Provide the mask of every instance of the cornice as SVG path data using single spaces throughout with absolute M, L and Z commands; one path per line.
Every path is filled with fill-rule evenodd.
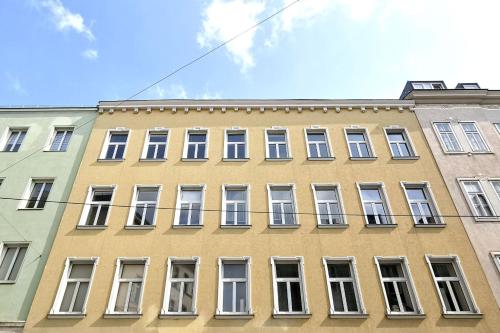
M 500 90 L 495 90 L 479 89 L 475 90 L 467 89 L 448 89 L 446 90 L 414 90 L 405 97 L 405 100 L 413 100 L 417 106 L 428 104 L 455 105 L 496 105 L 500 104 Z

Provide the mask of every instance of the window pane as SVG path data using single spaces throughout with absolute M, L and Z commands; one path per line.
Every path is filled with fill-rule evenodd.
M 206 140 L 206 134 L 189 134 L 189 142 L 205 142 Z
M 278 157 L 277 154 L 276 146 L 274 145 L 269 145 L 269 157 L 272 158 L 276 158 Z
M 180 296 L 180 289 L 181 283 L 179 282 L 172 282 L 171 284 L 169 300 L 169 306 L 168 311 L 171 312 L 178 312 Z
M 276 274 L 278 278 L 297 278 L 299 277 L 298 264 L 296 263 L 280 263 L 275 265 L 276 267 Z
M 150 142 L 153 143 L 166 143 L 167 139 L 167 134 L 150 134 Z
M 282 142 L 286 141 L 286 135 L 283 133 L 268 133 L 268 141 L 271 142 Z
M 408 196 L 410 200 L 426 200 L 426 198 L 424 190 L 421 188 L 408 188 L 407 191 Z
M 246 283 L 244 282 L 237 282 L 236 285 L 236 311 L 241 312 L 247 311 L 246 310 Z
M 243 144 L 239 144 L 237 147 L 238 156 L 236 157 L 241 158 L 245 158 L 246 153 L 245 150 L 245 145 Z
M 245 140 L 245 135 L 243 134 L 228 134 L 228 142 L 244 142 Z
M 405 282 L 398 282 L 397 284 L 400 295 L 401 301 L 404 308 L 404 309 L 401 310 L 404 311 L 413 312 L 414 310 L 407 283 Z
M 24 258 L 27 248 L 25 247 L 21 247 L 19 250 L 19 252 L 12 268 L 10 275 L 8 279 L 11 280 L 16 280 Z
M 109 210 L 109 206 L 107 205 L 101 205 L 101 209 L 99 213 L 99 215 L 97 219 L 96 225 L 104 225 L 106 221 L 107 215 Z M 92 207 L 92 209 L 96 208 L 98 207 Z M 93 221 L 94 221 L 94 219 L 90 220 Z
M 343 303 L 341 291 L 340 284 L 339 282 L 331 282 L 332 297 L 334 309 L 334 311 L 338 311 L 342 312 L 345 311 Z
M 200 224 L 200 213 L 201 205 L 198 203 L 194 203 L 192 204 L 191 217 L 190 224 L 192 225 L 196 225 Z
M 172 265 L 172 278 L 189 278 L 194 279 L 195 265 L 193 262 L 192 264 L 188 263 L 176 263 Z
M 116 147 L 116 153 L 115 158 L 117 159 L 119 159 L 123 158 L 124 155 L 125 145 L 120 145 Z
M 46 202 L 52 186 L 52 183 L 45 183 L 45 188 L 44 186 L 43 191 L 37 206 L 37 208 L 44 208 Z
M 404 309 L 400 309 L 399 305 L 395 288 L 393 282 L 384 282 L 385 289 L 390 311 L 399 312 L 400 312 Z
M 189 145 L 188 148 L 187 154 L 187 158 L 195 158 L 195 152 L 196 146 L 194 145 Z
M 324 142 L 326 141 L 324 133 L 308 133 L 307 136 L 309 141 L 315 141 Z
M 79 286 L 78 293 L 77 293 L 73 308 L 73 312 L 81 312 L 83 311 L 83 307 L 85 300 L 88 288 L 88 282 L 81 282 Z
M 138 310 L 139 303 L 142 283 L 138 282 L 137 282 L 132 283 L 132 284 L 128 306 L 128 312 L 137 312 Z
M 280 158 L 284 158 L 288 157 L 287 148 L 288 147 L 284 144 L 280 144 L 279 147 L 279 156 Z
M 183 189 L 181 192 L 181 199 L 182 201 L 191 202 L 201 202 L 201 198 L 202 194 L 201 190 L 187 190 Z
M 365 137 L 364 134 L 360 133 L 348 133 L 348 138 L 350 142 L 363 142 L 365 141 Z
M 92 272 L 93 268 L 93 264 L 72 264 L 71 267 L 71 271 L 69 277 L 71 279 L 76 279 L 81 278 L 86 279 L 90 279 Z
M 450 281 L 451 287 L 454 293 L 457 302 L 459 307 L 458 311 L 470 311 L 470 309 L 467 302 L 466 297 L 462 288 L 459 281 Z
M 360 149 L 360 153 L 361 157 L 369 157 L 370 155 L 368 148 L 368 145 L 365 143 L 360 143 L 359 145 Z
M 234 264 L 224 263 L 223 266 L 223 278 L 246 278 L 246 265 L 244 264 Z
M 432 263 L 433 272 L 435 277 L 456 277 L 456 273 L 454 269 L 452 264 L 448 263 Z
M 351 277 L 351 275 L 350 264 L 346 263 L 345 264 L 335 263 L 337 264 L 332 264 L 328 265 L 329 276 L 332 278 L 347 278 Z
M 315 144 L 309 144 L 309 149 L 311 158 L 312 157 L 319 157 L 318 151 Z
M 143 276 L 144 269 L 144 265 L 142 264 L 123 264 L 123 266 L 121 276 L 123 278 L 142 278 Z
M 115 307 L 114 311 L 121 312 L 125 311 L 125 305 L 128 289 L 129 283 L 127 282 L 123 282 L 121 283 L 120 283 L 118 291 L 116 301 Z
M 156 188 L 139 188 L 138 191 L 137 200 L 140 201 L 156 201 L 157 199 L 158 193 L 158 189 Z
M 273 224 L 283 224 L 282 220 L 281 205 L 279 204 L 274 204 L 272 205 L 273 209 Z
M 361 192 L 362 192 L 363 200 L 368 201 L 381 201 L 381 197 L 380 192 L 378 189 L 362 189 Z
M 68 282 L 66 288 L 61 304 L 60 309 L 61 312 L 68 312 L 71 310 L 70 308 L 72 300 L 75 290 L 76 286 L 76 282 Z
M 223 311 L 226 312 L 232 312 L 233 310 L 232 305 L 233 299 L 232 294 L 233 296 L 233 282 L 224 282 L 223 285 Z
M 113 143 L 125 143 L 127 140 L 128 134 L 111 134 L 110 142 Z
M 240 203 L 236 206 L 238 207 L 237 218 L 237 224 L 244 224 L 248 223 L 246 221 L 247 212 L 246 214 L 246 207 L 245 203 Z
M 187 225 L 188 223 L 188 219 L 190 211 L 189 208 L 189 204 L 185 203 L 184 203 L 180 205 L 182 206 L 181 207 L 179 219 L 179 224 L 182 225 Z
M 242 201 L 246 200 L 246 190 L 227 190 L 226 193 L 226 200 L 237 200 Z
M 397 133 L 391 132 L 393 133 L 388 133 L 388 135 L 389 141 L 394 142 L 402 142 L 406 141 L 404 135 L 401 133 Z
M 295 217 L 293 208 L 292 204 L 285 203 L 284 205 L 283 203 L 284 211 L 285 224 L 295 224 Z
M 298 282 L 290 282 L 290 288 L 292 308 L 292 311 L 302 311 L 302 303 L 300 283 Z
M 352 157 L 361 157 L 360 154 L 359 150 L 358 149 L 356 144 L 352 143 L 349 144 L 349 145 Z
M 235 145 L 228 145 L 227 150 L 228 158 L 236 158 L 235 151 Z
M 326 143 L 321 143 L 323 144 L 319 144 L 320 156 L 323 157 L 329 157 L 330 155 L 328 147 Z
M 206 145 L 204 144 L 200 144 L 198 145 L 198 149 L 197 153 L 196 158 L 204 158 L 205 156 L 205 149 Z
M 348 309 L 346 310 L 355 312 L 359 311 L 358 309 L 355 291 L 353 282 L 344 282 L 344 290 L 346 298 L 346 301 Z
M 291 189 L 278 189 L 272 188 L 271 191 L 271 196 L 272 200 L 286 200 L 291 201 L 292 199 L 292 193 Z
M 94 201 L 98 201 L 107 202 L 111 201 L 112 196 L 113 192 L 112 190 L 94 190 L 92 200 Z
M 287 288 L 286 282 L 278 282 L 277 285 L 278 303 L 278 307 L 279 311 L 287 312 L 289 311 L 288 307 L 288 303 Z
M 17 248 L 13 247 L 7 247 L 5 251 L 5 254 L 0 266 L 0 280 L 8 280 L 8 278 L 7 274 L 13 259 L 14 259 L 15 253 Z
M 337 201 L 337 197 L 334 189 L 316 189 L 316 196 L 318 200 L 326 200 Z
M 182 312 L 190 312 L 192 311 L 193 291 L 194 283 L 192 282 L 184 282 L 184 288 L 182 302 L 182 309 L 181 307 Z

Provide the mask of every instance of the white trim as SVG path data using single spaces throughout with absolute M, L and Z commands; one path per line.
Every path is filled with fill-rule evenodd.
M 233 127 L 228 129 L 224 129 L 224 138 L 223 155 L 223 159 L 226 160 L 232 161 L 234 160 L 238 161 L 249 159 L 249 153 L 250 147 L 249 142 L 249 131 L 245 128 Z M 245 156 L 243 157 L 233 158 L 229 158 L 228 155 L 228 135 L 231 134 L 243 134 L 245 139 L 244 143 L 245 145 Z
M 156 222 L 158 214 L 158 208 L 160 200 L 160 196 L 162 191 L 162 184 L 147 185 L 139 184 L 134 185 L 131 203 L 129 210 L 129 214 L 127 220 L 126 226 L 130 228 L 152 227 L 156 226 Z M 157 189 L 157 198 L 156 198 L 154 214 L 153 219 L 153 223 L 150 225 L 145 224 L 137 225 L 133 224 L 137 202 L 138 192 L 138 188 L 143 188 L 150 189 L 154 188 Z M 145 215 L 144 213 L 143 218 L 144 220 Z
M 366 226 L 396 226 L 397 224 L 390 205 L 386 191 L 384 182 L 356 182 L 357 190 L 358 188 L 358 193 L 362 207 L 363 212 Z M 387 211 L 385 214 L 387 219 L 390 222 L 386 224 L 369 224 L 362 193 L 362 187 L 366 187 L 371 188 L 369 187 L 377 188 L 381 194 L 382 203 L 384 207 Z
M 447 121 L 446 120 L 442 121 L 433 121 L 432 123 L 434 130 L 436 136 L 437 136 L 438 140 L 440 143 L 443 153 L 448 154 L 457 154 L 464 153 L 464 150 L 462 145 L 456 134 L 452 124 L 451 121 Z M 437 127 L 438 126 L 436 125 L 441 123 L 445 123 L 449 125 L 451 130 L 452 131 L 450 131 L 453 136 L 459 147 L 459 150 L 453 151 L 448 151 L 444 142 Z
M 104 142 L 98 160 L 109 161 L 118 161 L 125 160 L 128 147 L 128 145 L 131 135 L 131 130 L 127 128 L 122 127 L 118 127 L 116 128 L 107 130 Z M 127 134 L 127 139 L 125 143 L 125 149 L 124 147 L 123 157 L 118 159 L 119 158 L 106 158 L 106 155 L 112 134 Z
M 269 214 L 268 212 L 269 220 L 269 227 L 296 227 L 300 226 L 299 215 L 299 211 L 297 203 L 296 192 L 296 185 L 292 183 L 279 184 L 271 183 L 266 184 L 268 200 Z M 292 192 L 292 198 L 293 202 L 292 203 L 294 222 L 293 224 L 274 224 L 273 213 L 274 213 L 273 208 L 273 201 L 271 195 L 271 187 L 284 188 L 289 188 Z
M 177 186 L 177 194 L 176 207 L 174 217 L 174 222 L 173 226 L 178 228 L 187 227 L 187 228 L 192 227 L 202 227 L 203 225 L 204 212 L 204 208 L 206 189 L 207 188 L 206 184 L 181 184 Z M 188 190 L 192 189 L 199 190 L 201 191 L 200 215 L 199 224 L 191 224 L 183 225 L 179 224 L 180 220 L 181 205 L 182 203 L 181 198 L 182 190 L 184 189 Z
M 489 253 L 491 255 L 495 265 L 498 271 L 499 274 L 500 272 L 500 251 L 493 251 Z
M 490 153 L 491 151 L 490 145 L 488 143 L 482 133 L 477 122 L 475 121 L 459 121 L 458 123 L 459 125 L 462 130 L 462 132 L 468 143 L 472 153 Z M 474 124 L 475 129 L 485 147 L 486 147 L 486 150 L 481 150 L 475 151 L 472 146 L 471 142 L 463 126 L 463 124 Z
M 23 126 L 10 126 L 12 127 L 7 127 L 4 132 L 0 141 L 0 152 L 20 152 L 23 146 L 24 140 L 25 140 L 28 133 L 29 127 Z M 24 136 L 18 151 L 9 151 L 5 150 L 6 146 L 11 134 L 14 131 L 26 131 L 25 136 Z
M 489 199 L 488 195 L 487 195 L 480 179 L 467 177 L 459 177 L 457 179 L 459 186 L 461 189 L 467 203 L 470 211 L 474 219 L 479 222 L 482 221 L 498 221 L 500 218 L 495 211 L 494 207 Z M 465 190 L 464 182 L 477 182 L 481 190 L 485 200 L 491 211 L 494 216 L 479 216 L 479 215 L 470 199 L 469 195 L 466 189 Z
M 499 201 L 500 203 L 500 191 L 497 191 L 495 188 L 493 183 L 499 183 L 500 186 L 500 178 L 489 178 L 488 181 L 492 188 L 494 193 L 496 194 Z M 1 184 L 1 179 L 0 181 L 0 186 Z
M 141 155 L 141 160 L 156 161 L 166 160 L 168 156 L 168 151 L 171 133 L 170 129 L 168 128 L 150 128 L 152 129 L 147 129 Z M 147 158 L 147 152 L 149 147 L 150 139 L 150 135 L 152 134 L 164 134 L 167 136 L 165 144 L 165 148 L 164 155 L 162 158 Z
M 430 206 L 430 209 L 436 220 L 436 224 L 445 224 L 444 220 L 437 205 L 435 198 L 431 189 L 430 183 L 427 181 L 417 182 L 413 182 L 401 181 L 400 184 L 403 190 L 410 213 L 412 216 L 415 225 L 422 225 L 417 223 L 417 218 L 413 213 L 409 197 L 407 191 L 407 186 L 410 188 L 421 188 L 425 194 L 429 197 L 427 201 Z
M 16 283 L 19 276 L 23 267 L 24 262 L 28 254 L 28 252 L 31 242 L 27 241 L 0 241 L 0 265 L 4 261 L 5 257 L 7 251 L 6 248 L 13 247 L 17 248 L 15 255 L 11 263 L 10 263 L 7 276 L 12 273 L 12 269 L 18 257 L 19 252 L 20 248 L 26 247 L 26 251 L 24 256 L 21 261 L 19 269 L 16 276 L 14 280 L 0 280 L 0 284 L 12 284 Z
M 27 205 L 35 185 L 35 183 L 43 183 L 45 184 L 50 183 L 52 184 L 47 197 L 45 201 L 49 201 L 50 194 L 52 193 L 52 189 L 54 185 L 56 178 L 52 177 L 30 177 L 27 185 L 19 202 L 17 209 L 20 210 L 42 210 L 46 208 L 44 203 L 44 207 L 38 208 L 39 207 L 28 208 Z M 46 185 L 44 185 L 37 198 L 36 203 L 39 203 L 40 200 Z
M 356 125 L 352 125 L 349 127 L 344 127 L 344 134 L 349 153 L 349 158 L 359 160 L 367 159 L 368 160 L 372 159 L 376 159 L 377 157 L 371 138 L 368 131 L 368 128 L 364 127 L 360 127 Z M 365 157 L 359 156 L 357 157 L 353 156 L 352 151 L 350 146 L 350 142 L 348 138 L 348 133 L 361 133 L 363 134 L 365 139 L 365 143 L 367 143 L 367 147 L 369 154 L 369 156 Z
M 345 214 L 343 200 L 341 193 L 341 188 L 340 184 L 336 183 L 312 183 L 311 187 L 313 194 L 314 203 L 316 215 L 316 221 L 318 227 L 331 227 L 348 225 L 347 220 L 347 214 Z M 320 212 L 318 204 L 317 192 L 317 188 L 321 189 L 321 188 L 333 190 L 336 194 L 337 198 L 337 204 L 339 208 L 339 211 L 341 223 L 339 224 L 321 224 Z
M 292 155 L 291 145 L 289 132 L 288 128 L 281 127 L 277 126 L 272 126 L 272 128 L 265 128 L 264 130 L 265 138 L 265 142 L 266 160 L 275 161 L 286 160 L 290 160 L 293 158 Z M 287 151 L 287 156 L 285 157 L 281 157 L 271 158 L 270 156 L 269 147 L 268 132 L 283 132 L 285 135 L 285 143 Z M 279 151 L 277 151 L 277 154 L 279 154 Z
M 500 135 L 500 122 L 496 122 L 498 123 L 493 123 L 494 127 L 495 127 L 498 134 Z
M 413 141 L 410 136 L 408 131 L 407 128 L 398 126 L 391 126 L 387 127 L 384 127 L 383 130 L 389 150 L 393 159 L 408 159 L 417 158 L 419 157 L 415 148 Z M 389 139 L 388 132 L 392 132 L 390 131 L 396 132 L 400 132 L 402 133 L 405 140 L 405 142 L 409 151 L 409 156 L 395 156 L 392 151 L 391 142 Z
M 312 126 L 309 128 L 304 128 L 304 134 L 306 146 L 307 156 L 308 159 L 317 160 L 330 160 L 335 158 L 332 147 L 328 128 L 321 127 L 317 126 Z M 309 133 L 313 134 L 316 133 L 321 133 L 325 135 L 325 142 L 327 146 L 329 156 L 321 157 L 312 157 L 310 152 L 308 136 Z
M 209 143 L 209 130 L 208 128 L 196 127 L 192 127 L 194 128 L 189 128 L 185 130 L 184 144 L 182 158 L 183 160 L 194 161 L 202 161 L 208 159 Z M 205 150 L 204 155 L 202 158 L 195 158 L 197 157 L 191 158 L 187 156 L 187 155 L 189 144 L 188 140 L 191 133 L 194 134 L 206 134 L 205 146 Z
M 83 206 L 77 228 L 96 228 L 103 227 L 103 228 L 107 227 L 109 218 L 113 205 L 113 201 L 116 193 L 117 185 L 113 184 L 109 185 L 97 185 L 91 184 L 88 188 L 85 203 Z M 105 189 L 110 189 L 112 192 L 111 201 L 109 202 L 109 206 L 107 214 L 104 225 L 100 226 L 101 225 L 87 225 L 86 223 L 91 206 L 92 202 L 92 196 L 95 190 L 100 190 L 100 189 L 104 190 Z
M 65 152 L 69 150 L 69 145 L 74 134 L 75 129 L 75 125 L 57 125 L 52 127 L 51 132 L 47 139 L 46 143 L 44 146 L 44 152 Z M 64 131 L 66 132 L 71 131 L 72 135 L 69 142 L 66 150 L 60 150 L 63 141 L 67 134 L 67 132 L 64 137 L 61 141 L 60 146 L 58 150 L 51 150 L 52 145 L 56 135 L 58 131 Z
M 241 257 L 218 257 L 218 282 L 217 303 L 216 316 L 220 315 L 235 316 L 249 316 L 253 315 L 252 305 L 251 298 L 251 257 L 247 256 Z M 228 262 L 244 263 L 246 270 L 246 277 L 243 279 L 238 279 L 238 282 L 246 282 L 246 298 L 247 302 L 246 307 L 246 311 L 240 312 L 227 312 L 223 311 L 223 283 L 225 282 L 223 276 L 223 263 Z M 235 293 L 235 290 L 232 292 Z M 235 296 L 233 293 L 233 297 Z
M 222 193 L 221 216 L 221 226 L 228 227 L 238 227 L 251 226 L 251 222 L 250 219 L 251 215 L 250 213 L 251 209 L 250 202 L 250 188 L 251 188 L 249 184 L 222 184 Z M 244 190 L 246 193 L 246 206 L 245 210 L 246 218 L 246 224 L 237 224 L 235 219 L 235 224 L 226 224 L 226 203 L 227 199 L 226 198 L 227 190 Z

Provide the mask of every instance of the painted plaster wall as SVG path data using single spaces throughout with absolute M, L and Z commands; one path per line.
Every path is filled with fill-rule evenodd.
M 453 106 L 445 108 L 437 106 L 423 105 L 416 108 L 416 113 L 448 187 L 460 215 L 467 216 L 474 215 L 467 202 L 464 194 L 457 180 L 459 178 L 475 178 L 482 181 L 483 187 L 497 215 L 500 215 L 500 199 L 488 182 L 489 177 L 500 179 L 500 134 L 496 129 L 493 123 L 500 123 L 500 110 L 477 106 Z M 471 217 L 463 217 L 462 221 L 488 279 L 490 285 L 494 292 L 498 304 L 500 307 L 500 273 L 491 255 L 493 251 L 500 252 L 500 221 L 480 222 Z M 450 121 L 456 130 L 459 121 L 472 121 L 476 122 L 491 151 L 487 154 L 475 153 L 468 154 L 471 150 L 466 138 L 461 130 L 454 131 L 466 152 L 462 154 L 449 154 L 445 153 L 435 132 L 432 123 L 434 121 Z
M 396 217 L 397 228 L 366 228 L 362 216 L 348 216 L 348 229 L 317 229 L 314 215 L 300 215 L 300 229 L 268 229 L 268 215 L 252 213 L 252 229 L 220 229 L 220 212 L 204 212 L 204 228 L 196 230 L 172 229 L 173 211 L 160 209 L 155 230 L 125 230 L 124 226 L 129 212 L 127 208 L 112 207 L 107 230 L 85 230 L 75 229 L 83 208 L 77 205 L 68 205 L 64 215 L 26 326 L 26 332 L 66 332 L 72 328 L 82 332 L 221 332 L 374 332 L 500 332 L 500 319 L 494 299 L 461 223 L 458 218 L 445 218 L 446 228 L 414 228 L 411 216 Z M 296 183 L 299 212 L 315 212 L 310 183 L 340 182 L 346 212 L 363 214 L 355 182 L 384 182 L 394 214 L 410 214 L 400 181 L 429 181 L 442 214 L 457 215 L 456 211 L 414 114 L 409 111 L 400 112 L 396 110 L 365 113 L 356 108 L 350 111 L 324 113 L 320 110 L 287 113 L 283 111 L 247 114 L 243 110 L 208 113 L 208 110 L 172 113 L 168 111 L 106 113 L 98 117 L 70 197 L 71 201 L 84 202 L 90 184 L 118 184 L 114 204 L 130 205 L 134 184 L 163 184 L 159 207 L 175 207 L 178 184 L 207 184 L 205 209 L 221 209 L 221 184 L 251 184 L 251 209 L 265 212 L 268 208 L 266 183 Z M 457 254 L 459 258 L 484 319 L 446 319 L 441 316 L 441 307 L 424 254 L 444 255 Z M 417 292 L 426 315 L 425 319 L 388 320 L 385 316 L 385 305 L 374 261 L 375 256 L 407 256 Z M 251 256 L 252 300 L 255 316 L 252 320 L 216 320 L 214 316 L 217 305 L 217 260 L 218 256 Z M 368 319 L 329 319 L 327 290 L 321 256 L 355 256 L 364 301 L 369 315 Z M 166 262 L 169 256 L 201 256 L 197 306 L 200 315 L 195 319 L 174 320 L 158 318 L 165 288 Z M 270 256 L 304 256 L 307 291 L 312 317 L 308 319 L 274 319 Z M 103 319 L 109 298 L 117 257 L 133 257 L 151 257 L 143 301 L 143 316 L 139 319 Z M 65 261 L 69 257 L 100 257 L 87 306 L 87 313 L 84 319 L 46 319 L 55 298 Z M 352 124 L 367 127 L 378 157 L 376 161 L 349 161 L 343 128 Z M 395 124 L 407 128 L 420 156 L 418 160 L 400 161 L 392 160 L 382 127 Z M 336 161 L 307 161 L 303 128 L 318 125 L 328 128 Z M 250 161 L 237 163 L 222 161 L 223 130 L 232 126 L 249 129 Z M 289 128 L 293 160 L 285 162 L 265 161 L 264 129 L 274 125 Z M 194 126 L 208 127 L 210 131 L 209 160 L 205 162 L 181 162 L 185 130 Z M 139 162 L 147 128 L 168 127 L 171 131 L 167 162 Z M 97 162 L 108 129 L 122 126 L 132 129 L 125 162 Z
M 18 109 L 8 111 L 0 110 L 0 134 L 6 135 L 9 127 L 29 127 L 25 139 L 18 152 L 0 152 L 0 177 L 4 178 L 0 190 L 0 197 L 21 198 L 28 185 L 31 177 L 55 178 L 48 200 L 65 201 L 68 197 L 82 157 L 96 114 L 96 110 L 80 111 L 49 110 L 23 111 Z M 47 203 L 43 210 L 18 210 L 19 201 L 2 199 L 0 203 L 0 242 L 29 242 L 29 246 L 16 282 L 12 284 L 0 284 L 0 323 L 5 324 L 25 321 L 28 313 L 64 209 L 64 205 Z M 88 124 L 76 130 L 66 152 L 44 152 L 39 149 L 45 145 L 55 126 L 68 126 L 81 124 L 90 120 Z M 29 155 L 25 160 L 20 160 Z

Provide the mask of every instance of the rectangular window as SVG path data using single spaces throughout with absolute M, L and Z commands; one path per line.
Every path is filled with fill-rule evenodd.
M 314 196 L 315 200 L 316 212 L 318 226 L 326 226 L 341 225 L 345 224 L 345 218 L 344 220 L 343 210 L 339 196 L 338 186 L 334 185 L 313 185 Z
M 55 129 L 51 138 L 49 151 L 60 152 L 68 151 L 67 150 L 68 146 L 71 138 L 73 134 L 73 128 L 64 128 L 60 127 L 62 128 L 55 128 Z
M 479 310 L 475 304 L 459 263 L 458 257 L 452 256 L 440 257 L 430 256 L 426 256 L 442 305 L 444 314 L 462 314 L 479 313 Z
M 384 190 L 383 185 L 379 184 L 359 184 L 359 190 L 362 201 L 363 208 L 365 216 L 366 223 L 369 225 L 388 225 L 393 223 Z
M 0 283 L 14 283 L 17 278 L 28 248 L 28 244 L 15 244 L 5 243 L 0 245 Z
M 45 179 L 32 179 L 26 196 L 25 197 L 26 199 L 22 201 L 25 202 L 24 209 L 42 209 L 44 208 L 53 185 L 53 180 Z
M 65 263 L 65 267 L 53 307 L 49 316 L 51 315 L 68 314 L 82 315 L 86 313 L 86 305 L 91 286 L 92 279 L 97 261 L 97 258 L 82 259 L 80 258 L 68 258 Z
M 495 123 L 494 125 L 498 133 L 500 134 L 500 123 Z
M 168 130 L 148 130 L 147 133 L 146 140 L 141 159 L 150 160 L 161 160 L 165 159 L 167 154 L 168 134 Z
M 184 151 L 184 159 L 208 159 L 208 130 L 186 130 L 186 141 Z
M 330 258 L 324 257 L 323 262 L 325 270 L 330 303 L 330 315 L 357 314 L 364 314 L 365 312 L 362 302 L 360 289 L 357 276 L 354 257 L 340 258 Z
M 500 252 L 491 252 L 491 255 L 495 265 L 499 272 L 500 274 Z
M 196 257 L 186 259 L 169 257 L 168 262 L 166 288 L 162 311 L 162 315 L 179 315 L 196 314 L 196 304 L 197 282 L 199 259 L 200 258 Z
M 157 185 L 158 186 L 136 186 L 134 190 L 134 196 L 132 202 L 127 225 L 133 227 L 150 226 L 155 225 L 159 195 L 161 186 Z
M 200 226 L 203 224 L 202 221 L 203 214 L 202 214 L 204 195 L 205 185 L 196 185 L 194 186 L 179 186 L 177 207 L 176 212 L 176 216 L 174 225 L 185 226 Z
M 371 145 L 366 129 L 345 129 L 346 136 L 351 158 L 373 158 L 374 154 Z
M 497 195 L 497 196 L 500 201 L 500 180 L 491 180 L 490 182 L 494 190 Z M 0 183 L 1 185 L 1 180 Z
M 402 184 L 411 210 L 414 221 L 416 225 L 434 225 L 443 223 L 438 213 L 428 185 L 425 183 L 412 184 L 403 182 Z
M 247 315 L 251 314 L 250 297 L 249 272 L 250 258 L 219 258 L 219 276 L 218 299 L 217 315 Z
M 375 257 L 380 279 L 384 293 L 387 311 L 387 315 L 422 314 L 423 312 L 418 302 L 415 290 L 409 270 L 407 262 L 405 257 L 401 258 L 393 258 Z
M 463 180 L 461 181 L 464 191 L 465 189 L 467 199 L 473 213 L 477 218 L 495 218 L 495 213 L 484 191 L 480 182 L 476 180 Z
M 121 160 L 125 158 L 125 154 L 129 136 L 129 130 L 113 130 L 108 132 L 105 144 L 101 153 L 101 159 L 110 160 Z
M 107 312 L 107 314 L 124 314 L 137 315 L 142 313 L 142 299 L 144 287 L 144 283 L 148 264 L 149 266 L 149 259 L 144 258 L 138 259 L 128 259 L 123 258 L 117 259 L 117 263 L 114 280 Z
M 415 155 L 414 151 L 411 144 L 407 131 L 403 129 L 386 128 L 385 131 L 386 135 L 391 151 L 393 158 L 397 158 L 414 157 Z
M 267 159 L 288 159 L 292 157 L 289 151 L 288 138 L 288 131 L 285 129 L 281 130 L 266 130 L 266 149 Z
M 222 219 L 222 225 L 229 226 L 242 226 L 249 225 L 248 192 L 248 186 L 246 185 L 238 186 L 240 185 L 223 185 L 223 196 Z
M 272 257 L 271 260 L 273 276 L 274 316 L 299 314 L 309 314 L 309 311 L 306 296 L 303 268 L 303 257 L 293 258 L 288 258 Z
M 107 225 L 107 221 L 110 211 L 114 193 L 114 186 L 91 186 L 89 189 L 79 226 L 96 227 Z
M 19 150 L 28 130 L 26 129 L 14 129 L 10 128 L 8 133 L 7 140 L 3 150 L 5 152 L 15 152 L 19 151 Z
M 239 160 L 248 158 L 247 145 L 247 130 L 225 130 L 225 154 L 224 158 L 230 160 Z
M 476 123 L 472 122 L 461 122 L 460 124 L 465 135 L 473 152 L 488 152 L 490 151 L 487 145 L 478 128 Z
M 268 191 L 270 206 L 270 225 L 274 226 L 278 226 L 297 225 L 298 223 L 296 213 L 294 187 L 293 185 L 268 185 Z
M 448 122 L 439 122 L 434 124 L 437 132 L 444 149 L 447 152 L 462 152 L 463 150 L 454 132 L 450 123 Z
M 308 158 L 317 159 L 327 158 L 332 158 L 332 153 L 331 155 L 328 133 L 326 129 L 306 129 L 306 136 L 307 144 Z

